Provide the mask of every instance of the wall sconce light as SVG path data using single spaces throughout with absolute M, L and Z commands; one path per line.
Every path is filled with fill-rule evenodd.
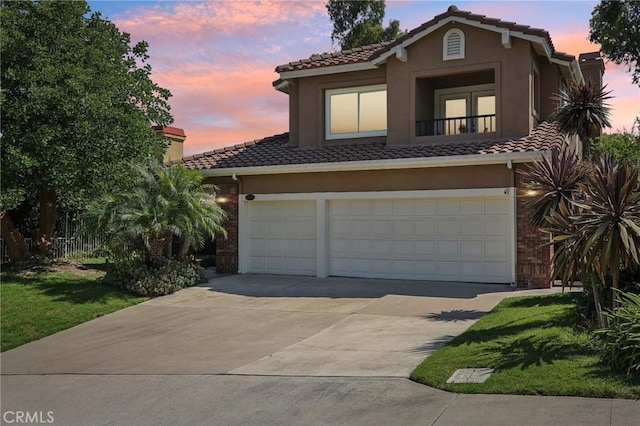
M 220 196 L 215 198 L 215 201 L 220 204 L 224 204 L 224 203 L 228 202 L 228 198 L 223 196 Z
M 525 192 L 525 196 L 532 197 L 536 196 L 538 195 L 538 191 L 532 190 L 528 190 Z

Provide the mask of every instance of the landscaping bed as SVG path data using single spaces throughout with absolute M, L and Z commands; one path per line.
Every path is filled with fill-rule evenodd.
M 542 296 L 510 298 L 503 301 L 468 330 L 425 359 L 411 374 L 412 380 L 448 391 L 462 393 L 482 393 L 563 395 L 597 397 L 640 398 L 640 376 L 625 374 L 613 371 L 601 362 L 595 344 L 587 331 L 576 329 L 578 323 L 577 292 Z M 495 370 L 485 383 L 446 384 L 447 379 L 459 368 L 484 368 Z
M 19 270 L 15 270 L 4 268 L 0 276 L 0 350 L 4 351 L 41 338 L 115 311 L 147 300 L 147 298 L 137 296 L 118 288 L 101 283 L 104 274 L 102 270 L 104 260 L 88 260 L 81 263 L 61 261 Z

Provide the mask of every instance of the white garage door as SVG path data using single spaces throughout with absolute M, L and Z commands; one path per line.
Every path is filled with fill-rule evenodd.
M 316 206 L 315 201 L 255 201 L 248 204 L 248 217 L 249 227 L 248 242 L 249 268 L 248 272 L 255 273 L 310 275 L 314 276 L 316 272 Z
M 511 242 L 513 238 L 510 218 L 509 197 L 493 197 L 424 199 L 362 200 L 337 200 L 329 202 L 329 270 L 331 275 L 354 277 L 388 278 L 507 283 L 512 280 Z

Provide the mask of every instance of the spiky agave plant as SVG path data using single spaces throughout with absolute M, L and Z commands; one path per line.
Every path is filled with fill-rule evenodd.
M 589 79 L 583 83 L 573 83 L 561 88 L 559 92 L 551 97 L 560 104 L 549 118 L 557 123 L 559 130 L 565 134 L 576 135 L 580 138 L 585 159 L 590 157 L 589 138 L 602 129 L 611 126 L 610 119 L 610 107 L 606 102 L 610 98 L 611 91 L 606 91 L 606 85 L 600 87 L 593 80 Z

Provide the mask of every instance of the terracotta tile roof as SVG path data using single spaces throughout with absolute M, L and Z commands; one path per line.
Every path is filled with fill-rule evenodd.
M 384 42 L 350 49 L 337 52 L 325 53 L 318 55 L 313 55 L 309 58 L 300 60 L 286 64 L 280 65 L 276 67 L 276 72 L 282 72 L 307 69 L 359 63 L 369 61 L 377 51 L 387 51 L 386 47 L 392 43 Z
M 471 155 L 500 154 L 523 152 L 539 152 L 559 147 L 564 141 L 564 135 L 559 132 L 555 124 L 550 122 L 543 122 L 526 137 L 519 139 L 465 141 L 449 143 L 440 142 L 417 145 L 388 146 L 384 143 L 330 145 L 315 149 L 303 149 L 292 146 L 288 143 L 289 134 L 285 133 L 246 143 L 184 158 L 184 164 L 193 169 L 215 169 L 328 163 L 339 163 L 357 161 L 383 160 L 440 157 Z
M 399 44 L 443 20 L 452 17 L 457 17 L 496 27 L 539 37 L 546 39 L 552 51 L 552 57 L 566 61 L 573 61 L 575 57 L 568 54 L 556 51 L 549 34 L 546 30 L 488 17 L 466 11 L 462 11 L 452 6 L 444 13 L 436 16 L 431 20 L 410 31 L 403 36 L 391 42 L 380 43 L 332 53 L 326 53 L 319 55 L 313 55 L 307 59 L 303 59 L 276 67 L 277 73 L 326 67 L 367 62 L 375 59 Z

